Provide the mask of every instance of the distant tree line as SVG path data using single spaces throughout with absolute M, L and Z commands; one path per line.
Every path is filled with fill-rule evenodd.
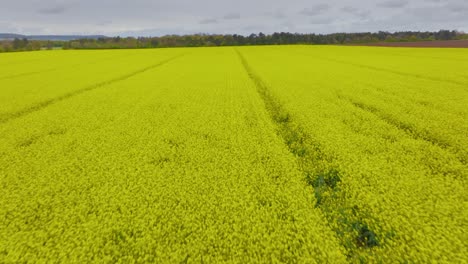
M 61 41 L 51 41 L 33 40 L 29 40 L 26 38 L 16 38 L 12 40 L 0 40 L 0 52 L 4 52 L 25 51 L 31 51 L 45 49 L 60 49 L 64 47 L 65 42 Z
M 380 31 L 376 33 L 344 33 L 322 34 L 311 34 L 289 33 L 285 32 L 269 34 L 258 33 L 246 36 L 234 34 L 219 35 L 213 34 L 171 35 L 159 37 L 128 37 L 124 38 L 120 37 L 110 37 L 94 39 L 82 39 L 67 41 L 29 41 L 26 39 L 15 39 L 12 41 L 4 41 L 0 42 L 0 51 L 19 51 L 60 48 L 67 49 L 121 49 L 144 48 L 185 47 L 228 46 L 263 45 L 306 44 L 324 45 L 331 44 L 352 44 L 382 42 L 401 42 L 424 41 L 468 39 L 468 34 L 461 32 L 446 30 L 441 30 L 437 32 L 417 32 L 413 31 L 397 32 L 393 33 Z

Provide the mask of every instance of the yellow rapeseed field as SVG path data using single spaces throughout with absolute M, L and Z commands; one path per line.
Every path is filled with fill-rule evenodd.
M 468 263 L 468 191 L 468 51 L 464 49 L 434 49 L 314 46 L 275 46 L 122 50 L 48 51 L 0 54 L 0 263 L 338 263 Z

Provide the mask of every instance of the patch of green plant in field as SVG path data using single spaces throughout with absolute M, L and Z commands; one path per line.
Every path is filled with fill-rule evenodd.
M 339 172 L 335 169 L 331 169 L 331 170 L 318 173 L 319 174 L 312 177 L 309 172 L 306 178 L 309 184 L 314 187 L 315 195 L 317 201 L 316 206 L 319 207 L 322 202 L 322 194 L 331 190 L 336 190 L 337 186 L 340 181 Z

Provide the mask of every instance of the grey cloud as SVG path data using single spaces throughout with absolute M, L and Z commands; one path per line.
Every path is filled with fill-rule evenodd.
M 10 23 L 8 23 L 0 21 L 0 32 L 11 33 L 16 33 L 16 32 L 20 33 L 17 28 Z
M 280 24 L 280 28 L 285 30 L 288 31 L 294 31 L 296 30 L 296 26 L 294 25 L 295 24 L 289 21 L 285 21 L 287 22 L 284 22 Z
M 278 19 L 282 19 L 286 17 L 286 15 L 280 12 L 276 12 L 278 13 L 274 13 L 273 16 L 274 18 Z
M 264 15 L 270 18 L 278 19 L 282 19 L 287 17 L 282 11 L 278 10 L 279 11 L 271 12 L 265 12 Z
M 329 10 L 330 8 L 331 7 L 327 4 L 318 4 L 310 8 L 305 8 L 299 12 L 301 14 L 307 16 L 315 16 L 323 13 Z
M 199 20 L 199 24 L 217 24 L 218 22 L 218 20 L 213 18 L 208 18 L 210 19 L 204 19 L 200 21 Z
M 385 8 L 400 8 L 405 6 L 409 4 L 408 0 L 388 0 L 377 4 L 377 6 Z
M 457 13 L 465 13 L 465 15 L 468 14 L 468 4 L 454 3 L 452 4 L 448 4 L 447 3 L 446 8 L 452 12 Z
M 261 27 L 257 25 L 251 25 L 249 26 L 242 27 L 242 31 L 247 32 L 258 32 L 262 30 L 258 29 Z
M 103 20 L 105 21 L 100 21 L 97 23 L 95 24 L 99 26 L 104 26 L 112 24 L 112 21 L 110 20 Z
M 241 17 L 239 13 L 228 13 L 230 14 L 226 14 L 223 18 L 227 20 L 240 19 Z
M 224 0 L 198 0 L 195 5 L 192 0 L 131 0 L 30 0 L 8 1 L 4 0 L 0 9 L 0 32 L 8 32 L 27 34 L 68 34 L 72 33 L 87 34 L 97 32 L 111 36 L 119 35 L 126 36 L 156 36 L 169 34 L 213 33 L 248 34 L 261 31 L 267 33 L 286 31 L 302 33 L 323 33 L 373 31 L 435 30 L 444 29 L 468 31 L 468 0 L 316 0 L 238 0 L 234 1 Z
M 413 8 L 407 10 L 407 15 L 411 16 L 412 20 L 416 22 L 421 21 L 430 21 L 433 23 L 437 23 L 442 26 L 445 22 L 459 23 L 464 24 L 468 24 L 468 18 L 465 14 L 468 10 L 468 6 L 460 5 L 456 4 L 450 5 L 449 4 L 442 6 L 432 6 Z
M 371 13 L 370 11 L 366 10 L 362 10 L 355 7 L 349 6 L 345 6 L 340 9 L 342 12 L 350 14 L 361 18 L 365 18 L 370 17 Z
M 310 22 L 311 24 L 320 25 L 330 24 L 335 21 L 334 20 L 332 17 L 315 17 L 310 20 Z
M 359 11 L 359 9 L 355 7 L 351 6 L 345 6 L 340 9 L 340 10 L 347 13 L 352 13 L 352 14 Z
M 56 7 L 51 7 L 39 9 L 38 12 L 42 14 L 60 14 L 65 12 L 66 10 L 67 9 L 63 6 L 54 6 Z
M 405 8 L 403 12 L 398 12 L 392 15 L 363 21 L 357 21 L 348 26 L 350 28 L 357 29 L 360 31 L 379 31 L 377 30 L 388 31 L 416 30 L 423 31 L 437 31 L 441 29 L 457 30 L 466 31 L 468 23 L 468 17 L 461 12 L 457 13 L 452 12 L 447 5 L 421 5 L 419 6 L 413 6 Z M 456 4 L 453 1 L 452 4 Z

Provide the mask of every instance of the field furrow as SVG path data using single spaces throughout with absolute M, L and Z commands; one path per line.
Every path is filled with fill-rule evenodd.
M 59 56 L 55 59 L 41 61 L 37 67 L 34 63 L 30 68 L 51 67 L 47 65 L 56 65 L 56 70 L 49 71 L 17 78 L 0 80 L 2 92 L 0 96 L 0 119 L 6 118 L 9 114 L 13 114 L 17 112 L 27 111 L 27 109 L 84 88 L 85 87 L 91 87 L 96 84 L 119 78 L 128 74 L 156 64 L 169 58 L 184 53 L 181 49 L 164 52 L 155 52 L 148 60 L 149 51 L 145 51 L 137 53 L 133 53 L 129 51 L 118 51 L 114 57 L 110 57 L 107 51 L 101 53 L 94 51 L 84 52 L 91 58 L 87 58 L 80 62 L 81 53 L 71 53 L 67 56 Z M 94 53 L 100 59 L 92 59 Z M 30 56 L 36 56 L 34 52 Z M 17 94 L 21 94 L 20 98 Z
M 429 143 L 448 151 L 447 155 L 459 160 L 462 164 L 467 165 L 466 154 L 464 149 L 457 148 L 457 146 L 452 146 L 451 142 L 442 136 L 436 137 L 430 131 L 426 130 L 421 131 L 416 128 L 410 123 L 406 123 L 397 119 L 375 107 L 352 99 L 346 98 L 339 96 L 344 100 L 346 100 L 356 107 L 373 115 L 398 129 L 403 131 L 416 140 L 423 140 Z
M 346 250 L 347 259 L 353 259 L 360 251 L 377 246 L 379 245 L 377 235 L 363 222 L 362 213 L 357 207 L 352 208 L 348 208 L 342 197 L 339 198 L 340 168 L 333 163 L 333 158 L 325 153 L 321 149 L 320 144 L 304 131 L 301 124 L 295 122 L 294 117 L 284 109 L 279 100 L 271 93 L 270 88 L 261 79 L 249 65 L 247 61 L 241 52 L 237 51 L 240 58 L 247 73 L 256 86 L 257 90 L 264 102 L 266 108 L 277 128 L 277 133 L 288 147 L 291 153 L 295 156 L 301 170 L 304 179 L 314 190 L 314 194 L 316 199 L 314 207 L 321 209 L 338 237 L 342 245 Z
M 40 102 L 36 104 L 20 110 L 16 112 L 6 114 L 0 117 L 0 124 L 7 122 L 13 119 L 19 118 L 23 116 L 42 109 L 50 105 L 70 98 L 89 91 L 111 85 L 117 82 L 119 82 L 135 76 L 137 75 L 161 66 L 181 56 L 182 55 L 178 55 L 149 66 L 139 69 L 135 71 L 118 77 L 113 79 L 98 83 L 94 84 L 90 86 L 78 89 L 66 94 L 61 95 L 57 97 Z

